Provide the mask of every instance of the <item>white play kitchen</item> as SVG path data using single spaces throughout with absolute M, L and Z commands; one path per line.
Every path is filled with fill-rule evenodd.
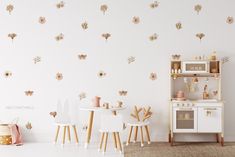
M 224 142 L 224 133 L 223 124 L 224 106 L 221 95 L 221 61 L 217 59 L 215 52 L 210 57 L 198 56 L 191 60 L 181 60 L 179 55 L 173 55 L 172 60 L 170 64 L 171 75 L 170 112 L 170 122 L 169 143 L 170 141 L 172 146 L 174 143 L 174 137 L 179 133 L 214 133 L 217 141 L 223 146 Z

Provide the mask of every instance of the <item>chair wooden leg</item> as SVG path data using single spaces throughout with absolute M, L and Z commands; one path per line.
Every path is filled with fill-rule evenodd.
M 87 146 L 90 142 L 92 129 L 93 124 L 94 112 L 95 111 L 90 111 L 89 120 L 89 122 L 87 132 L 87 139 L 85 144 L 85 148 L 87 148 Z
M 104 152 L 106 152 L 107 145 L 108 137 L 108 132 L 106 132 L 105 135 L 105 139 L 104 148 Z
M 148 141 L 148 144 L 151 144 L 150 138 L 149 129 L 147 125 L 146 124 L 145 128 Z
M 122 146 L 120 138 L 119 132 L 116 133 L 117 141 L 120 152 L 122 152 Z
M 133 125 L 132 127 L 131 125 L 130 130 L 127 143 L 125 144 L 128 146 L 130 142 L 131 138 L 132 131 L 133 129 Z
M 62 145 L 64 145 L 65 141 L 66 130 L 66 126 L 64 126 L 63 138 Z
M 78 137 L 76 127 L 77 126 L 73 125 L 73 128 L 75 136 L 76 144 L 78 144 L 79 140 L 78 142 Z
M 99 151 L 103 148 L 102 147 L 104 139 L 104 134 L 106 136 L 104 132 L 102 132 L 100 144 Z
M 117 145 L 116 134 L 115 132 L 111 133 L 113 134 L 114 143 L 115 149 L 117 149 Z
M 71 126 L 67 126 L 68 137 L 68 141 L 71 142 L 70 127 Z
M 140 129 L 141 135 L 141 147 L 145 146 L 144 145 L 144 140 L 143 133 L 143 129 L 141 125 Z
M 54 140 L 55 144 L 57 142 L 60 129 L 60 126 L 57 126 L 56 136 L 55 137 L 55 142 Z
M 136 125 L 135 130 L 134 143 L 137 141 L 138 128 L 138 125 L 137 127 Z

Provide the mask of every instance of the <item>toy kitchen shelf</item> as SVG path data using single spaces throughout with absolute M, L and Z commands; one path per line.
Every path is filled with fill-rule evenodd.
M 224 104 L 222 100 L 221 93 L 221 61 L 215 59 L 211 60 L 187 60 L 183 61 L 179 60 L 175 60 L 171 61 L 170 66 L 170 75 L 171 79 L 170 84 L 171 84 L 170 88 L 170 121 L 169 138 L 169 142 L 174 146 L 174 137 L 179 133 L 195 133 L 199 134 L 204 133 L 211 133 L 215 134 L 216 142 L 220 142 L 223 147 L 224 143 L 224 117 L 223 119 L 224 111 Z

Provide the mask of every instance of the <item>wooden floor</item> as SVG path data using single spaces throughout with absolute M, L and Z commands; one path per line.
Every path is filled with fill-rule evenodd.
M 217 143 L 175 143 L 175 146 L 170 146 L 170 144 L 168 143 L 153 143 L 149 145 L 145 144 L 145 146 L 144 147 L 140 147 L 140 143 L 131 144 L 128 145 L 130 146 L 125 146 L 124 149 L 124 156 L 127 157 L 235 157 L 235 143 L 225 143 L 224 147 Z

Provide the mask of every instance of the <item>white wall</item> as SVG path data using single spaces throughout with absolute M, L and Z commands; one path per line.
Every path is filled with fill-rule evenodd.
M 226 20 L 229 15 L 235 17 L 235 0 L 196 0 L 184 0 L 180 1 L 164 0 L 160 1 L 159 7 L 152 10 L 149 6 L 152 0 L 97 0 L 65 0 L 65 8 L 56 9 L 56 3 L 61 1 L 35 0 L 8 1 L 4 0 L 0 2 L 0 74 L 0 121 L 8 121 L 19 116 L 19 123 L 22 127 L 26 141 L 50 141 L 54 138 L 55 130 L 53 119 L 48 113 L 55 110 L 58 99 L 67 99 L 78 105 L 89 105 L 93 96 L 98 95 L 102 97 L 102 102 L 108 102 L 112 104 L 121 99 L 129 108 L 122 113 L 127 118 L 134 105 L 151 105 L 154 113 L 152 119 L 151 134 L 152 140 L 167 141 L 168 131 L 169 62 L 172 54 L 179 53 L 185 58 L 197 55 L 208 55 L 213 51 L 217 51 L 219 56 L 230 56 L 230 61 L 223 66 L 223 96 L 226 101 L 225 112 L 225 140 L 235 140 L 235 127 L 233 123 L 235 107 L 233 103 L 235 100 L 233 92 L 235 85 L 233 80 L 235 63 L 234 58 L 235 42 L 235 24 L 227 24 Z M 87 123 L 88 113 L 80 112 L 80 124 L 79 133 L 84 139 L 85 133 L 81 128 Z M 198 15 L 194 10 L 195 4 L 202 4 L 202 11 Z M 14 9 L 10 16 L 6 9 L 7 4 L 14 4 Z M 99 10 L 102 4 L 108 4 L 108 11 L 104 14 Z M 140 24 L 132 24 L 132 16 L 140 16 Z M 156 32 L 159 36 L 157 40 L 151 42 L 148 37 Z M 97 139 L 98 116 L 97 114 L 93 137 Z M 96 75 L 101 69 L 108 74 L 104 78 L 100 78 Z M 156 72 L 158 79 L 154 81 L 150 80 L 149 76 L 151 72 Z M 201 32 L 206 35 L 201 42 L 194 35 Z M 101 37 L 101 33 L 110 33 L 111 35 L 107 42 Z M 118 95 L 118 90 L 128 90 L 126 98 Z M 56 80 L 55 76 L 57 72 L 63 73 L 64 78 L 60 81 Z M 41 25 L 38 21 L 39 16 L 46 16 L 46 23 Z M 16 33 L 17 35 L 13 42 L 7 37 L 8 33 Z M 82 61 L 76 56 L 81 53 L 87 54 L 87 59 Z M 80 102 L 78 95 L 84 91 L 88 96 Z M 64 33 L 64 40 L 56 41 L 54 36 Z M 81 25 L 84 21 L 88 21 L 88 30 L 82 30 Z M 23 93 L 27 90 L 33 90 L 34 94 L 30 98 Z M 24 125 L 29 121 L 34 127 L 30 130 L 26 130 Z M 33 59 L 37 56 L 41 56 L 42 61 L 34 65 Z M 127 59 L 133 55 L 137 60 L 129 65 Z M 183 27 L 180 31 L 176 29 L 175 24 L 180 21 Z M 8 70 L 12 72 L 12 77 L 5 78 L 4 74 Z

